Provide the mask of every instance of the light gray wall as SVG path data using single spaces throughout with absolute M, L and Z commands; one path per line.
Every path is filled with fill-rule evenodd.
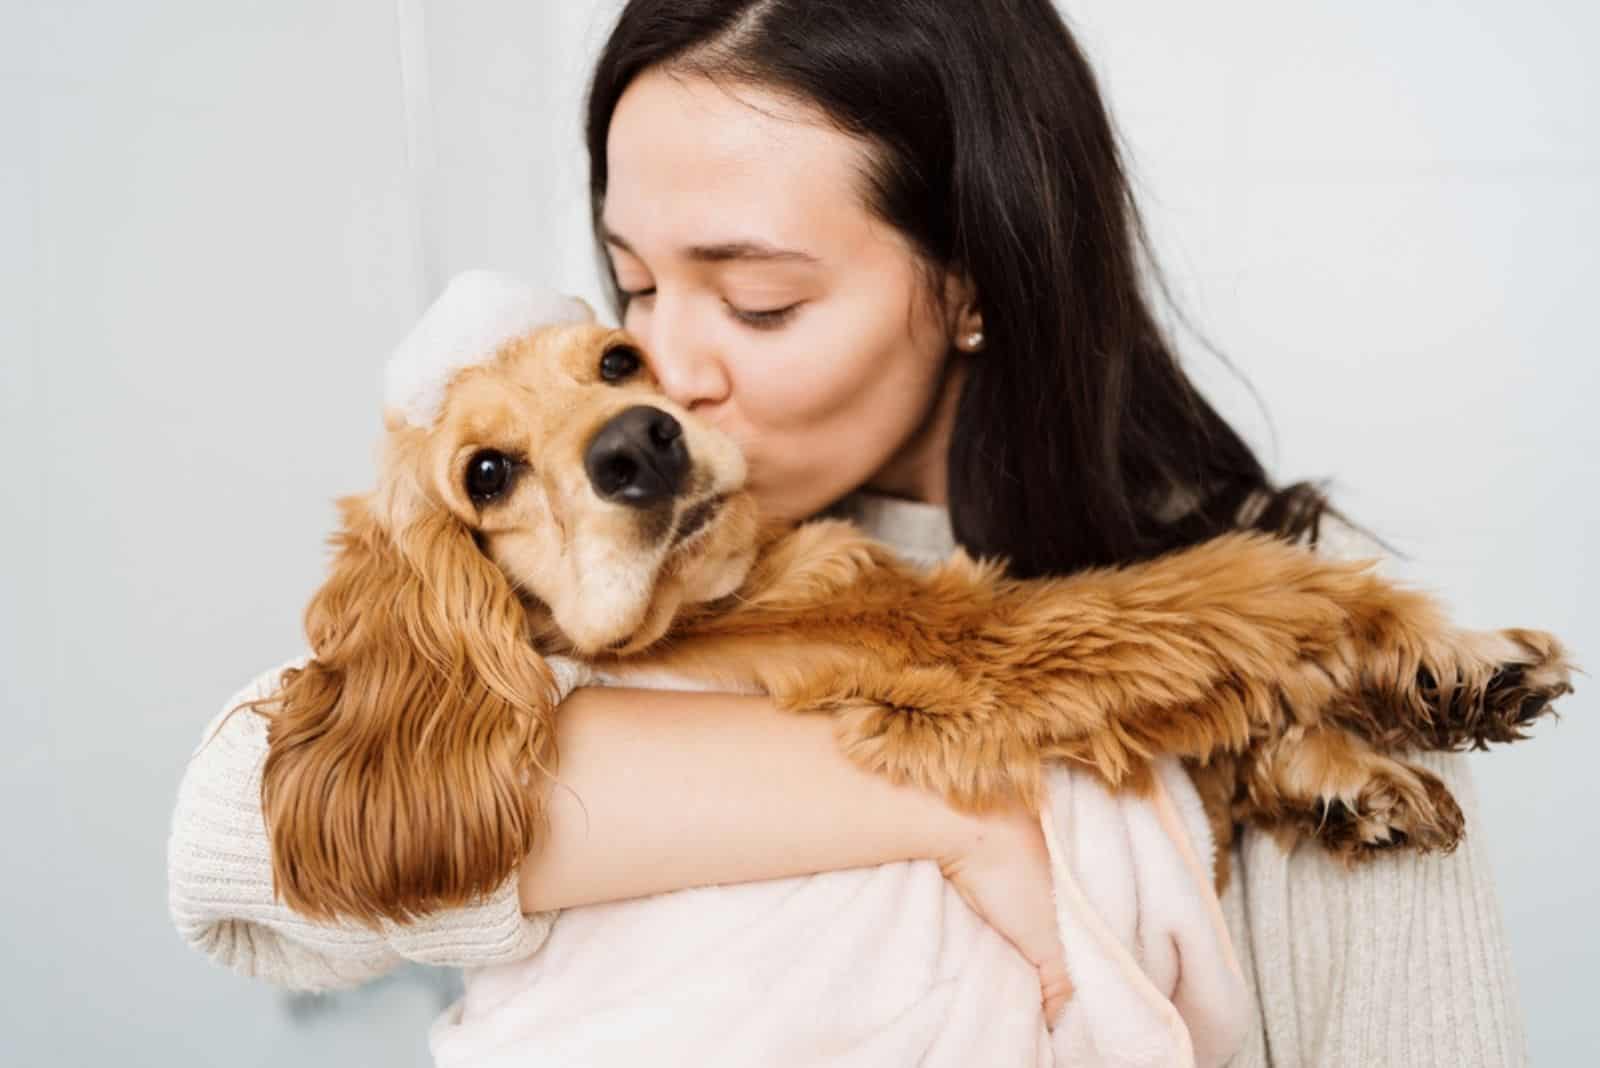
M 0 683 L 11 741 L 0 753 L 0 806 L 8 839 L 0 908 L 9 966 L 0 980 L 0 1055 L 10 1064 L 419 1064 L 439 992 L 417 971 L 314 1011 L 213 967 L 179 943 L 166 918 L 163 848 L 175 783 L 204 722 L 245 679 L 301 649 L 300 611 L 321 577 L 334 497 L 369 485 L 380 363 L 443 276 L 468 265 L 498 266 L 597 297 L 585 223 L 578 107 L 583 77 L 615 3 L 363 1 L 2 3 L 0 10 L 0 525 Z M 1285 478 L 1334 475 L 1340 501 L 1415 557 L 1407 573 L 1444 595 L 1467 624 L 1551 627 L 1592 664 L 1600 653 L 1599 572 L 1585 557 L 1600 527 L 1597 341 L 1589 307 L 1600 281 L 1599 77 L 1587 54 L 1600 18 L 1587 3 L 1307 4 L 1104 0 L 1068 4 L 1132 147 L 1146 210 L 1180 297 L 1199 326 L 1251 380 L 1272 415 L 1276 441 L 1248 392 L 1198 345 L 1190 345 L 1193 371 Z M 1600 886 L 1590 827 L 1600 788 L 1580 754 L 1600 742 L 1593 688 L 1584 679 L 1562 722 L 1474 764 L 1537 1064 L 1573 1064 L 1600 1044 L 1588 993 L 1599 942 L 1589 905 Z

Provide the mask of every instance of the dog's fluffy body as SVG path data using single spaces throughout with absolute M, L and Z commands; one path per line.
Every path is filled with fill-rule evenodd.
M 1452 849 L 1461 832 L 1461 812 L 1437 778 L 1391 754 L 1403 748 L 1454 748 L 1512 739 L 1570 685 L 1565 652 L 1551 635 L 1535 631 L 1468 632 L 1453 627 L 1430 598 L 1380 579 L 1367 563 L 1335 563 L 1261 534 L 1236 533 L 1147 563 L 1031 582 L 1007 579 L 1001 562 L 956 557 L 924 574 L 840 520 L 774 526 L 758 517 L 737 446 L 662 396 L 644 364 L 619 380 L 600 371 L 606 354 L 633 351 L 625 333 L 585 323 L 533 330 L 452 377 L 438 419 L 425 427 L 389 410 L 377 489 L 342 501 L 332 572 L 305 614 L 314 659 L 257 708 L 271 718 L 262 789 L 279 893 L 308 917 L 398 921 L 469 901 L 499 885 L 538 843 L 544 815 L 530 777 L 556 771 L 550 654 L 584 657 L 619 677 L 659 672 L 770 693 L 783 708 L 834 716 L 842 749 L 862 767 L 977 809 L 1017 796 L 1037 807 L 1044 760 L 1075 760 L 1122 787 L 1140 789 L 1153 756 L 1186 757 L 1216 831 L 1219 885 L 1235 821 L 1252 820 L 1286 835 L 1307 834 L 1351 859 L 1382 848 Z M 643 404 L 674 418 L 691 461 L 677 492 L 647 508 L 605 501 L 586 474 L 584 455 L 602 426 Z M 488 453 L 507 458 L 511 475 L 491 500 L 467 491 L 467 468 Z

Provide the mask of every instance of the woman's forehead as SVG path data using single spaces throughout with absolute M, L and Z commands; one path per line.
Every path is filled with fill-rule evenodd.
M 746 242 L 808 253 L 820 259 L 831 249 L 845 250 L 871 222 L 862 195 L 863 143 L 829 126 L 816 111 L 759 87 L 726 84 L 701 77 L 650 71 L 633 82 L 618 103 L 608 135 L 604 227 L 641 255 L 675 252 L 692 247 Z

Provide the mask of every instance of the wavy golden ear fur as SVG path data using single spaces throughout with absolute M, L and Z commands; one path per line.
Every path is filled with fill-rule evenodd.
M 331 575 L 309 604 L 304 621 L 315 657 L 303 668 L 286 670 L 279 692 L 259 703 L 270 717 L 261 791 L 277 891 L 289 908 L 315 920 L 347 917 L 372 927 L 384 918 L 399 923 L 442 908 L 471 903 L 504 883 L 546 829 L 531 770 L 554 773 L 554 678 L 530 641 L 528 613 L 500 570 L 477 549 L 470 530 L 447 510 L 424 503 L 418 493 L 402 507 L 377 508 L 372 495 L 341 498 L 342 529 L 330 538 L 337 552 Z M 392 530 L 389 516 L 404 516 Z

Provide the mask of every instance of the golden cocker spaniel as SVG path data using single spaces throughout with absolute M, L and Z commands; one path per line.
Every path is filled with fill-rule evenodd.
M 765 690 L 786 710 L 832 715 L 843 751 L 862 767 L 977 809 L 1006 797 L 1039 805 L 1043 761 L 1075 760 L 1124 788 L 1139 789 L 1152 756 L 1186 757 L 1218 835 L 1218 883 L 1236 819 L 1305 835 L 1352 859 L 1385 848 L 1452 849 L 1462 832 L 1461 812 L 1439 779 L 1392 753 L 1512 740 L 1570 686 L 1568 658 L 1554 636 L 1536 630 L 1466 631 L 1453 626 L 1432 599 L 1376 577 L 1368 563 L 1335 562 L 1259 533 L 1234 533 L 1145 563 L 1029 582 L 1007 579 L 1001 562 L 956 557 L 924 573 L 842 520 L 765 524 L 745 489 L 745 463 L 733 442 L 664 397 L 629 335 L 589 321 L 526 331 L 452 377 L 429 426 L 388 410 L 377 487 L 343 499 L 332 570 L 304 616 L 314 658 L 256 710 L 271 717 L 262 792 L 279 894 L 308 917 L 398 921 L 472 900 L 498 886 L 539 842 L 543 812 L 530 776 L 556 770 L 550 654 L 583 658 L 617 675 L 669 672 L 732 688 Z

